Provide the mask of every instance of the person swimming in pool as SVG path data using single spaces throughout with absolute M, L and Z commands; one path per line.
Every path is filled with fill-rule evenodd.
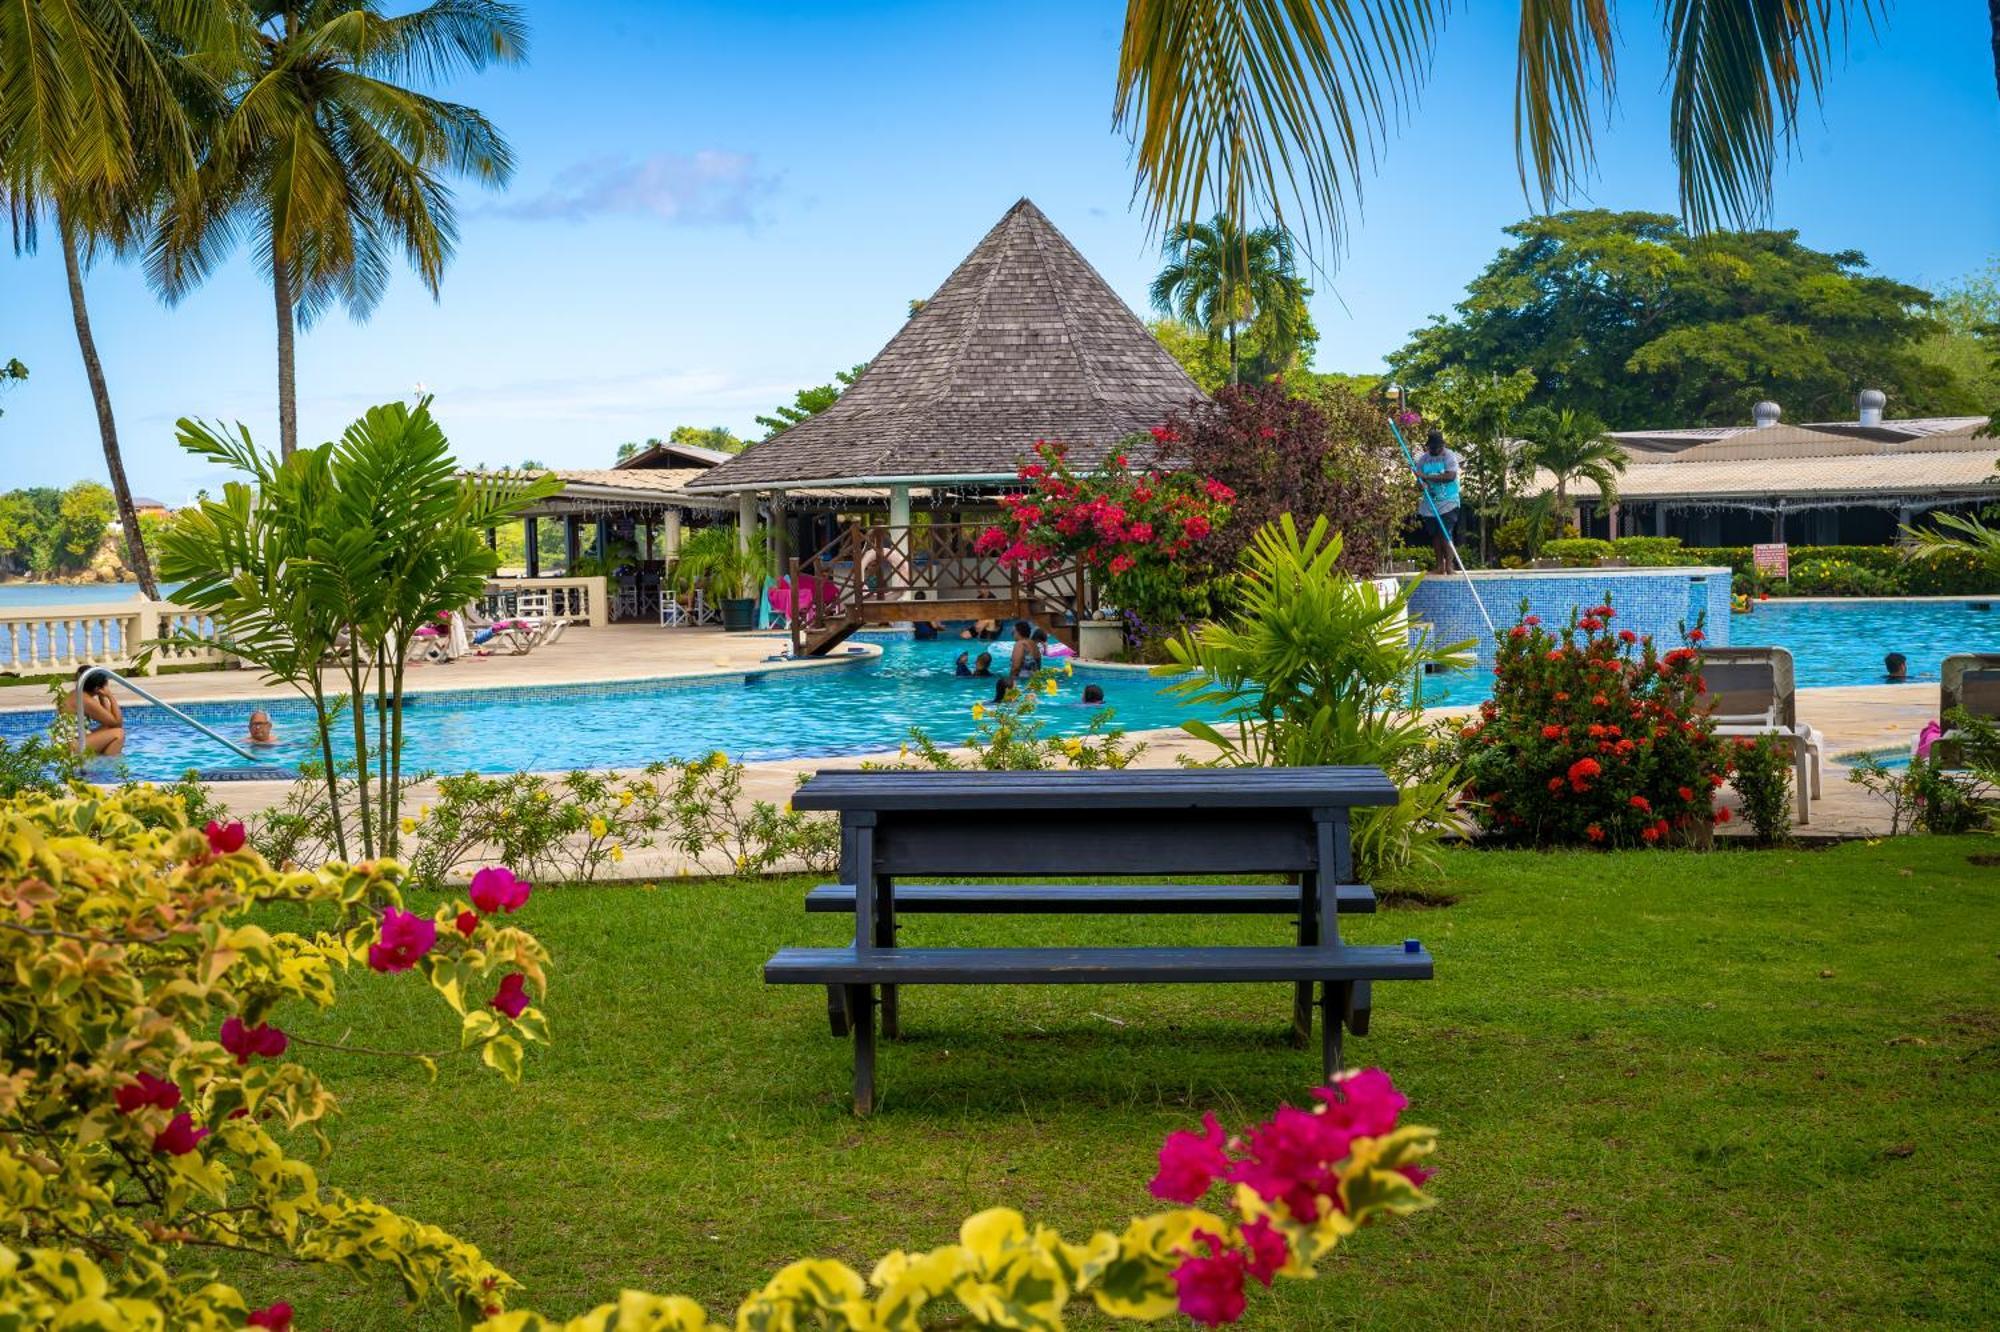
M 993 659 L 991 652 L 981 652 L 974 662 L 974 667 L 972 674 L 976 677 L 991 677 L 993 673 L 992 668 Z
M 269 714 L 262 709 L 255 709 L 248 718 L 248 739 L 250 744 L 256 746 L 269 746 L 277 744 L 273 722 Z
M 1887 682 L 1896 683 L 1906 682 L 1908 678 L 1907 657 L 1899 652 L 1890 652 L 1885 657 L 1884 662 L 1885 678 Z
M 956 677 L 967 678 L 973 674 L 969 662 L 969 652 L 963 650 L 954 661 L 954 673 Z
M 1099 684 L 1092 683 L 1084 686 L 1081 697 L 1081 703 L 1086 706 L 1101 707 L 1105 705 L 1105 696 L 1102 688 Z
M 74 713 L 80 696 L 82 720 L 89 725 L 83 742 L 91 755 L 121 756 L 125 739 L 125 730 L 121 708 L 110 689 L 111 675 L 101 668 L 85 666 L 79 669 L 79 691 L 76 698 L 66 691 L 58 706 L 65 713 Z

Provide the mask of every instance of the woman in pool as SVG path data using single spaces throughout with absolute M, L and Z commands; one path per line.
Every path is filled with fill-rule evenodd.
M 84 721 L 89 724 L 84 740 L 86 748 L 93 755 L 116 756 L 122 754 L 125 732 L 120 706 L 110 691 L 110 675 L 104 669 L 87 666 L 79 668 L 81 707 Z M 58 706 L 65 713 L 74 711 L 75 701 L 67 691 Z
M 992 654 L 988 652 L 981 652 L 974 662 L 974 668 L 972 674 L 976 677 L 992 677 Z

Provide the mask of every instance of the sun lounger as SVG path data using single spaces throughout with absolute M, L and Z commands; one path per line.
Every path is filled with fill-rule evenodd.
M 1803 826 L 1810 822 L 1810 800 L 1821 796 L 1822 738 L 1815 729 L 1798 721 L 1793 659 L 1788 649 L 1773 647 L 1704 648 L 1702 674 L 1708 688 L 1708 711 L 1718 735 L 1737 739 L 1773 734 L 1787 740 L 1794 750 L 1796 821 Z

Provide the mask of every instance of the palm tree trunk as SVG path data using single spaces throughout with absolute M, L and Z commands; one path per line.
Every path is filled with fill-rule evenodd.
M 75 235 L 66 218 L 58 217 L 68 288 L 78 343 L 93 398 L 107 468 L 129 554 L 130 565 L 147 600 L 160 600 L 159 590 L 145 546 L 125 469 L 104 373 L 95 344 L 87 310 Z
M 272 278 L 277 326 L 277 340 L 280 444 L 281 458 L 290 459 L 297 447 L 297 432 L 294 333 L 294 299 L 286 258 L 273 250 Z
M 1236 325 L 1233 321 L 1228 327 L 1228 336 L 1230 371 L 1230 383 L 1233 387 L 1239 383 L 1238 352 Z
M 1989 13 L 1992 32 L 1992 46 L 1996 79 L 1996 86 L 2000 86 L 2000 0 L 1989 0 Z

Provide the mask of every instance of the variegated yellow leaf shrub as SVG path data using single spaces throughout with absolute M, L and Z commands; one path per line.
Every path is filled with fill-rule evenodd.
M 955 1245 L 883 1257 L 866 1277 L 836 1260 L 808 1259 L 783 1268 L 721 1325 L 690 1299 L 633 1291 L 568 1322 L 504 1308 L 517 1284 L 465 1240 L 319 1183 L 314 1167 L 289 1151 L 302 1135 L 319 1139 L 333 1098 L 293 1050 L 321 1045 L 284 1029 L 289 1005 L 333 1006 L 338 976 L 360 965 L 391 976 L 418 970 L 461 1018 L 464 1046 L 510 1079 L 519 1078 L 524 1044 L 547 1035 L 528 992 L 542 990 L 545 954 L 533 936 L 501 920 L 527 903 L 531 889 L 505 868 L 480 871 L 465 903 L 423 917 L 404 909 L 393 862 L 278 872 L 245 845 L 241 825 L 189 828 L 181 800 L 140 787 L 114 797 L 24 796 L 0 803 L 0 1034 L 0 1328 L 291 1330 L 281 1263 L 270 1267 L 273 1288 L 242 1293 L 199 1270 L 203 1246 L 398 1278 L 413 1301 L 442 1300 L 480 1332 L 909 1332 L 947 1327 L 1058 1331 L 1079 1300 L 1114 1318 L 1149 1322 L 1181 1314 L 1213 1327 L 1242 1317 L 1251 1283 L 1309 1277 L 1332 1247 L 1374 1218 L 1420 1210 L 1433 1130 L 1398 1125 L 1405 1101 L 1382 1072 L 1366 1069 L 1317 1091 L 1312 1109 L 1281 1108 L 1270 1121 L 1232 1136 L 1214 1119 L 1167 1137 L 1151 1192 L 1178 1207 L 1074 1243 L 1003 1208 L 968 1218 Z M 266 929 L 256 911 L 267 902 L 331 908 L 333 924 L 313 935 Z
M 0 1312 L 0 1327 L 181 1328 L 286 1327 L 291 1313 L 277 1285 L 250 1298 L 199 1273 L 199 1250 L 218 1247 L 399 1278 L 412 1298 L 449 1301 L 465 1324 L 502 1312 L 510 1279 L 468 1242 L 320 1183 L 313 1165 L 291 1152 L 304 1139 L 328 1146 L 322 1128 L 334 1099 L 296 1052 L 320 1045 L 285 1030 L 287 1012 L 334 1005 L 339 976 L 360 965 L 381 973 L 419 972 L 461 1018 L 461 1050 L 518 1080 L 526 1042 L 545 1039 L 545 1026 L 528 993 L 543 989 L 546 954 L 533 935 L 499 918 L 526 902 L 529 887 L 496 870 L 473 884 L 470 907 L 426 918 L 402 909 L 402 867 L 389 861 L 279 873 L 245 844 L 241 824 L 187 827 L 184 803 L 165 792 L 137 786 L 115 795 L 22 795 L 0 803 Z M 329 922 L 313 935 L 266 928 L 257 908 L 278 902 L 306 905 Z
M 1214 1212 L 1189 1206 L 1136 1219 L 1121 1232 L 1101 1231 L 1076 1244 L 1008 1209 L 992 1209 L 965 1220 L 958 1242 L 922 1253 L 892 1252 L 866 1278 L 840 1261 L 813 1259 L 792 1263 L 740 1306 L 733 1324 L 714 1324 L 694 1301 L 633 1291 L 566 1323 L 515 1310 L 481 1324 L 478 1332 L 857 1332 L 911 1332 L 944 1327 L 1060 1332 L 1070 1303 L 1084 1299 L 1110 1318 L 1146 1322 L 1182 1314 L 1209 1327 L 1236 1322 L 1246 1310 L 1248 1283 L 1315 1276 L 1315 1266 L 1342 1240 L 1376 1217 L 1414 1212 L 1432 1204 L 1421 1188 L 1430 1171 L 1419 1163 L 1435 1147 L 1435 1130 L 1397 1124 L 1406 1101 L 1380 1069 L 1353 1073 L 1316 1092 L 1312 1110 L 1282 1107 L 1270 1121 L 1233 1136 L 1210 1114 L 1201 1133 L 1177 1130 L 1165 1141 L 1151 1192 L 1167 1201 L 1195 1205 L 1220 1186 L 1227 1206 Z

